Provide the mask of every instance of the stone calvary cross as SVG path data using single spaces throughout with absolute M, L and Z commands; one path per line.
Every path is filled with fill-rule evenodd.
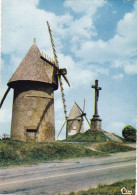
M 99 90 L 103 89 L 102 88 L 98 86 L 98 80 L 95 80 L 95 85 L 93 85 L 90 87 L 95 89 L 95 99 L 94 110 L 94 114 L 92 119 L 91 120 L 91 124 L 90 129 L 93 130 L 102 130 L 101 127 L 101 121 L 103 121 L 99 118 L 98 111 L 98 104 L 99 94 Z
M 103 89 L 100 87 L 98 87 L 98 80 L 95 80 L 95 85 L 90 86 L 95 89 L 95 101 L 94 114 L 93 116 L 95 117 L 99 117 L 98 112 L 98 104 L 99 94 L 99 90 Z

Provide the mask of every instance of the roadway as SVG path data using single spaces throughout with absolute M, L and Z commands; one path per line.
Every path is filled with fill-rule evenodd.
M 54 161 L 37 165 L 22 166 L 5 168 L 0 168 L 0 194 L 6 194 L 27 195 L 31 194 L 36 195 L 43 194 L 47 195 L 56 194 L 60 192 L 67 193 L 71 191 L 77 191 L 87 189 L 90 187 L 95 187 L 99 184 L 110 184 L 116 181 L 132 178 L 136 177 L 136 151 L 131 151 L 129 152 L 113 154 L 111 156 L 105 157 L 95 158 L 91 157 L 86 158 L 72 159 L 60 161 Z

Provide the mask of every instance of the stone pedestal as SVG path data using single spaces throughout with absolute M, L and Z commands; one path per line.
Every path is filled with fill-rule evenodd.
M 100 116 L 97 116 L 93 115 L 93 118 L 91 120 L 91 130 L 95 130 L 98 131 L 102 130 L 101 127 L 101 122 L 102 120 L 98 117 Z

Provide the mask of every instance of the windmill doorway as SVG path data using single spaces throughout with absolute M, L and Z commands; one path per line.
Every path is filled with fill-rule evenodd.
M 36 136 L 37 130 L 35 129 L 27 129 L 26 132 L 26 141 L 31 142 L 35 142 L 36 140 Z

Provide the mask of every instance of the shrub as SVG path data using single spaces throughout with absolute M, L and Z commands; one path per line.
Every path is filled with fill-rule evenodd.
M 136 142 L 136 129 L 133 127 L 129 125 L 128 125 L 124 127 L 122 131 L 122 134 L 125 140 L 128 141 L 132 142 Z

